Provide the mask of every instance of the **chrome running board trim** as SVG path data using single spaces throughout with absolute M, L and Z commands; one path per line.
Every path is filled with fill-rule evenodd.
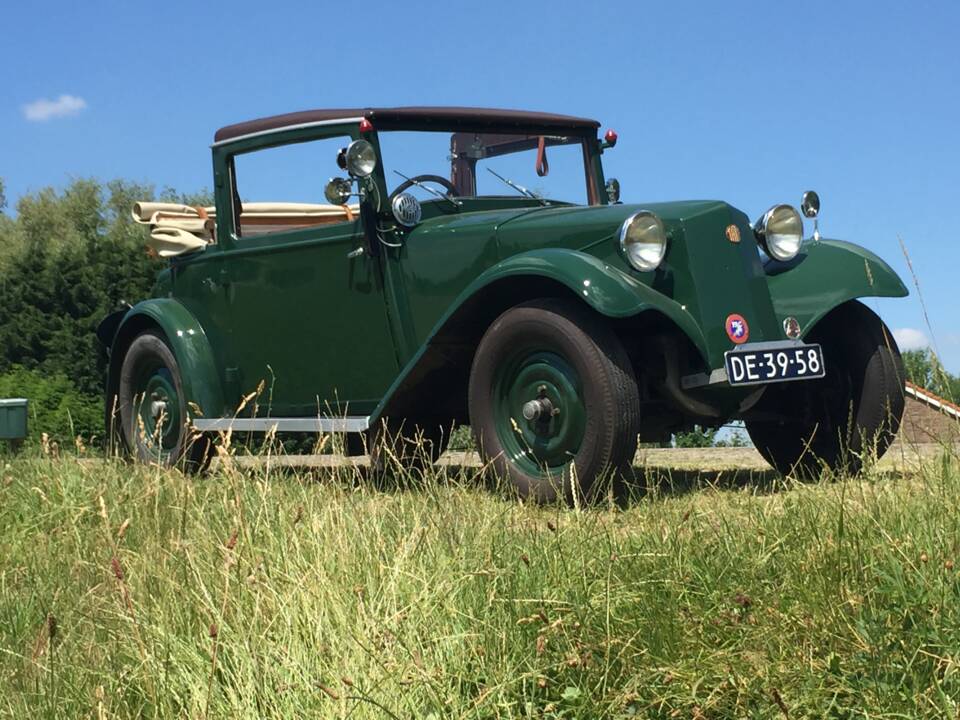
M 274 417 L 262 418 L 198 418 L 193 420 L 192 425 L 197 431 L 204 432 L 220 431 L 257 432 L 363 432 L 370 428 L 370 418 L 355 416 L 341 418 L 319 417 L 311 418 L 307 417 L 287 418 Z

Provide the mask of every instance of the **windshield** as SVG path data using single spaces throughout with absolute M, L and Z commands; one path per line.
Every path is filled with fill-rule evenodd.
M 386 131 L 379 134 L 381 153 L 388 191 L 393 194 L 402 184 L 422 201 L 436 200 L 438 193 L 455 198 L 496 197 L 529 197 L 543 204 L 559 203 L 590 204 L 588 164 L 583 136 L 555 134 L 516 134 L 457 132 Z

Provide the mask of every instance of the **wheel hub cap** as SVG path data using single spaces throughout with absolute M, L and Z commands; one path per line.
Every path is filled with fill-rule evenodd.
M 141 391 L 137 395 L 140 399 L 138 403 L 139 427 L 136 431 L 140 441 L 150 448 L 150 453 L 158 453 L 162 457 L 177 445 L 181 430 L 181 422 L 179 400 L 173 378 L 168 369 L 164 367 L 149 367 L 144 369 L 140 382 Z
M 150 412 L 154 420 L 158 421 L 165 415 L 167 407 L 167 402 L 160 393 L 155 392 L 152 397 L 152 401 L 150 405 Z
M 541 385 L 538 389 L 541 396 L 524 404 L 522 410 L 522 414 L 525 420 L 529 422 L 534 422 L 542 419 L 546 419 L 559 414 L 559 408 L 554 406 L 550 399 L 545 395 L 546 391 L 546 387 Z
M 524 467 L 525 471 L 535 474 L 543 472 L 558 473 L 573 459 L 579 449 L 585 429 L 586 415 L 580 379 L 570 363 L 558 353 L 542 350 L 518 349 L 516 355 L 505 363 L 497 373 L 495 395 L 498 435 L 511 460 Z

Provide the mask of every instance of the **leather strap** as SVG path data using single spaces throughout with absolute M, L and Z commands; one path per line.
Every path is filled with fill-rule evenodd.
M 545 136 L 540 136 L 538 141 L 536 163 L 536 172 L 538 176 L 543 177 L 548 175 L 549 171 L 549 163 L 546 154 Z

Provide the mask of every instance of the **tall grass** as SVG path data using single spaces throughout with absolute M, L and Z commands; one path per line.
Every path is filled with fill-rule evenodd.
M 956 717 L 960 695 L 960 513 L 960 467 L 947 453 L 907 476 L 869 472 L 867 477 L 800 485 L 768 475 L 750 484 L 650 478 L 650 491 L 626 505 L 576 510 L 527 506 L 479 482 L 470 468 L 440 468 L 401 487 L 374 486 L 351 467 L 292 472 L 265 465 L 245 471 L 229 464 L 203 478 L 115 462 L 21 459 L 8 462 L 0 476 L 0 713 L 10 717 L 543 718 L 657 717 L 862 718 Z

